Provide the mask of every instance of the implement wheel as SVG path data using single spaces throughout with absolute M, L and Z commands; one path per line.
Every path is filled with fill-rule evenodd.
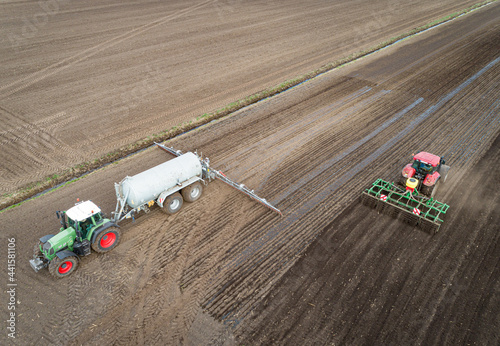
M 96 238 L 92 245 L 93 250 L 99 253 L 104 253 L 109 251 L 116 247 L 119 243 L 121 237 L 121 233 L 119 228 L 115 227 L 109 227 L 100 233 Z
M 183 204 L 183 199 L 180 193 L 177 192 L 167 197 L 163 204 L 163 206 L 162 210 L 167 214 L 174 214 L 178 212 L 181 208 Z
M 78 266 L 78 260 L 75 256 L 71 256 L 61 259 L 57 256 L 49 263 L 49 271 L 51 275 L 57 278 L 62 278 L 68 276 L 76 270 Z
M 200 198 L 202 194 L 203 190 L 203 185 L 199 183 L 201 182 L 196 182 L 192 184 L 181 190 L 182 196 L 186 202 L 193 202 Z

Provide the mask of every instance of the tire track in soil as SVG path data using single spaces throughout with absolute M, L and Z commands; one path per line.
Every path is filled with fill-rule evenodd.
M 2 162 L 8 162 L 8 165 L 3 165 L 0 174 L 1 178 L 0 189 L 7 191 L 13 185 L 21 185 L 25 181 L 25 177 L 34 180 L 38 178 L 42 172 L 69 161 L 81 160 L 81 152 L 72 148 L 55 137 L 55 130 L 61 127 L 66 123 L 71 121 L 71 117 L 67 117 L 61 121 L 60 118 L 66 115 L 64 111 L 51 117 L 32 123 L 24 119 L 23 116 L 5 108 L 0 106 L 1 115 L 6 124 L 10 124 L 14 123 L 14 127 L 0 132 L 0 144 L 3 150 L 3 158 Z M 59 156 L 56 159 L 49 154 L 55 151 L 60 152 Z M 24 171 L 24 167 L 32 167 L 21 176 L 19 175 L 19 171 Z
M 207 259 L 205 253 L 199 254 L 200 250 L 208 249 L 211 253 L 215 250 L 211 247 L 203 243 L 197 248 L 197 239 L 194 235 L 190 237 L 190 241 L 185 243 L 185 250 L 181 251 L 180 257 L 176 260 L 175 271 L 175 283 L 171 283 L 180 289 L 180 295 L 176 298 L 181 301 L 176 303 L 177 311 L 176 316 L 170 324 L 169 328 L 168 338 L 164 339 L 176 343 L 182 340 L 181 331 L 188 330 L 195 319 L 195 315 L 200 312 L 196 309 L 199 305 L 197 298 L 203 284 L 203 278 L 207 275 L 201 277 L 202 283 L 190 283 L 187 287 L 182 279 L 182 274 L 187 266 L 189 257 L 193 257 L 196 262 L 198 258 Z M 162 318 L 154 318 L 143 324 L 149 329 L 152 330 L 160 329 L 163 325 Z M 216 228 L 213 229 L 220 234 L 224 234 L 223 230 Z M 131 342 L 134 339 L 125 338 L 125 343 Z M 165 312 L 159 312 L 158 316 L 164 317 Z M 233 200 L 229 199 L 227 203 L 235 205 Z M 212 260 L 215 265 L 216 262 L 216 256 Z M 213 230 L 209 230 L 208 234 L 213 234 Z M 236 195 L 237 199 L 241 199 L 241 196 Z M 234 227 L 229 228 L 234 232 Z M 226 233 L 231 237 L 231 232 Z M 169 309 L 173 309 L 170 305 Z M 226 209 L 231 210 L 232 208 Z

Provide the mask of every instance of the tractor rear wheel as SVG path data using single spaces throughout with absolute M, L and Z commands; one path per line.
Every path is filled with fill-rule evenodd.
M 433 199 L 438 189 L 439 185 L 441 181 L 439 178 L 438 180 L 435 184 L 433 189 L 431 193 L 431 196 Z
M 68 276 L 76 270 L 78 266 L 78 260 L 75 256 L 71 256 L 61 259 L 57 256 L 49 263 L 49 271 L 51 275 L 57 278 L 62 278 Z
M 109 251 L 116 247 L 119 243 L 121 237 L 121 233 L 119 228 L 115 227 L 109 227 L 100 233 L 96 238 L 92 244 L 92 249 L 99 253 L 104 253 Z
M 181 192 L 183 197 L 186 202 L 193 202 L 200 198 L 202 194 L 203 190 L 203 185 L 199 183 L 201 182 L 196 182 L 184 188 Z
M 430 186 L 422 185 L 421 192 L 424 196 L 429 197 L 430 197 L 434 189 L 434 185 L 432 186 Z
M 406 180 L 408 179 L 401 175 L 401 173 L 397 175 L 394 181 L 395 184 L 401 187 L 406 188 Z
M 180 193 L 177 192 L 167 197 L 163 204 L 163 206 L 162 210 L 167 214 L 174 214 L 180 210 L 183 204 L 183 199 Z

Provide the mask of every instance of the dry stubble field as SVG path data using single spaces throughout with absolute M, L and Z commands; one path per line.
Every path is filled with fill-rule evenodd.
M 59 226 L 52 211 L 66 208 L 78 198 L 91 199 L 109 212 L 114 208 L 113 182 L 164 161 L 169 155 L 155 148 L 107 167 L 54 192 L 2 213 L 2 245 L 10 235 L 17 238 L 19 294 L 18 342 L 149 344 L 265 343 L 274 342 L 295 344 L 299 341 L 323 343 L 498 343 L 500 301 L 498 297 L 498 182 L 499 87 L 499 30 L 500 6 L 495 4 L 404 42 L 341 69 L 326 74 L 167 143 L 183 150 L 199 149 L 231 177 L 246 184 L 279 207 L 284 213 L 283 219 L 218 182 L 209 185 L 203 198 L 170 218 L 156 210 L 122 226 L 124 237 L 120 246 L 110 254 L 86 257 L 70 280 L 55 281 L 46 273 L 35 274 L 27 263 L 36 238 Z M 432 237 L 356 203 L 362 189 L 377 177 L 391 179 L 416 150 L 429 150 L 445 156 L 452 167 L 450 177 L 437 196 L 452 205 L 440 233 Z

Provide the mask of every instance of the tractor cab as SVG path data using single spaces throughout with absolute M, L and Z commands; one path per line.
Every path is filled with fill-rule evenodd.
M 425 152 L 420 152 L 413 156 L 414 161 L 413 166 L 414 168 L 429 172 L 433 170 L 435 171 L 440 164 L 442 160 L 439 156 Z
M 424 161 L 416 160 L 415 159 L 411 167 L 415 169 L 416 173 L 419 173 L 424 176 L 428 174 L 432 174 L 433 173 L 437 170 L 437 166 L 433 166 L 433 165 Z
M 94 227 L 101 223 L 103 219 L 102 215 L 101 210 L 98 206 L 91 201 L 87 201 L 80 203 L 71 208 L 65 213 L 68 219 L 68 226 L 73 228 L 77 233 L 81 233 L 81 237 L 84 239 L 87 238 L 88 232 Z
M 427 152 L 419 152 L 415 155 L 413 155 L 413 162 L 406 165 L 402 170 L 402 174 L 398 179 L 400 185 L 413 192 L 415 190 L 422 193 L 427 196 L 434 196 L 436 190 L 435 185 L 439 181 L 443 175 L 445 181 L 450 166 L 446 166 L 444 158 Z
M 409 178 L 414 177 L 419 180 L 423 180 L 427 177 L 436 175 L 434 174 L 439 171 L 441 164 L 444 164 L 444 159 L 436 155 L 426 152 L 420 152 L 413 156 L 413 162 L 405 166 L 403 170 L 403 178 Z

